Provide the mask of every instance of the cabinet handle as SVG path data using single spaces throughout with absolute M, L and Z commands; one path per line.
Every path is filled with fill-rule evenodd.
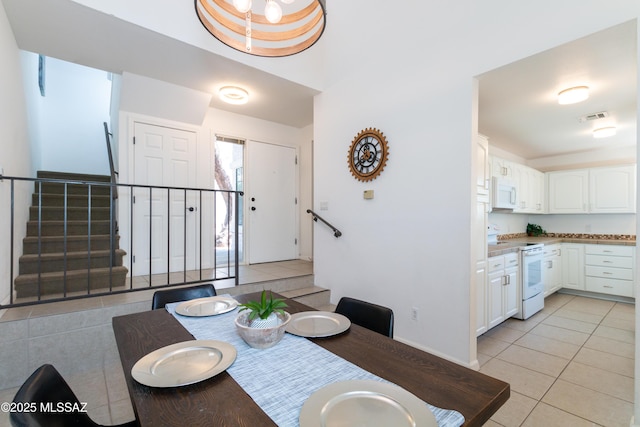
M 608 250 L 603 250 L 604 253 L 611 253 L 614 251 Z
M 614 287 L 610 285 L 603 285 L 604 288 L 608 288 L 611 289 Z
M 613 273 L 605 271 L 602 273 L 605 275 L 612 275 Z
M 601 262 L 608 264 L 614 263 L 613 262 L 608 260 L 604 260 Z

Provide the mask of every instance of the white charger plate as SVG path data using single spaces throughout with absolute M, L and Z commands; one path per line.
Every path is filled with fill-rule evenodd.
M 311 395 L 303 405 L 299 418 L 299 427 L 328 427 L 351 426 L 384 427 L 437 427 L 437 420 L 425 402 L 406 390 L 393 384 L 370 380 L 353 380 L 333 383 L 320 389 Z
M 153 387 L 177 387 L 196 383 L 212 377 L 226 370 L 235 361 L 237 353 L 236 348 L 231 344 L 226 342 L 213 340 L 191 340 L 170 345 L 154 351 L 141 358 L 132 368 L 131 373 L 132 377 L 141 384 Z
M 285 331 L 289 333 L 304 337 L 327 337 L 342 333 L 350 328 L 351 323 L 349 319 L 343 315 L 337 313 L 325 311 L 308 311 L 296 313 L 291 315 L 291 320 Z
M 194 299 L 182 302 L 176 306 L 175 311 L 178 314 L 193 317 L 200 317 L 211 316 L 225 313 L 233 310 L 238 306 L 238 302 L 232 298 L 221 296 L 215 296 L 211 297 L 207 297 Z

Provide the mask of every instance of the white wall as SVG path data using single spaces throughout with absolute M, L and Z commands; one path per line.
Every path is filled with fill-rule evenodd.
M 30 52 L 22 52 L 22 62 L 25 78 L 25 91 L 30 117 L 30 135 L 35 170 L 61 171 L 74 173 L 109 174 L 109 166 L 103 124 L 110 121 L 110 111 L 111 82 L 107 72 L 86 67 L 49 57 L 45 58 L 45 96 L 40 95 L 38 84 L 38 55 Z
M 0 67 L 0 165 L 6 176 L 29 176 L 31 172 L 30 148 L 28 136 L 27 113 L 22 83 L 20 53 L 6 17 L 4 9 L 0 2 L 0 55 L 2 59 Z M 10 275 L 10 217 L 7 210 L 3 211 L 0 217 L 0 303 L 8 303 L 9 290 L 12 279 Z M 26 188 L 22 185 L 16 184 L 16 224 L 13 249 L 16 255 L 14 262 L 14 274 L 17 274 L 18 257 L 21 253 L 22 239 L 24 234 L 30 196 L 33 187 Z M 0 205 L 5 209 L 10 205 L 10 184 L 8 180 L 0 181 Z
M 134 121 L 191 130 L 197 133 L 197 186 L 203 188 L 214 188 L 213 177 L 213 145 L 216 134 L 288 146 L 296 148 L 299 158 L 299 168 L 297 185 L 299 198 L 299 258 L 308 259 L 312 256 L 312 222 L 305 210 L 311 206 L 311 141 L 313 130 L 311 126 L 300 129 L 211 108 L 201 102 L 202 96 L 191 89 L 165 83 L 139 76 L 126 75 L 121 90 L 122 105 L 132 110 L 122 110 L 119 115 L 118 148 L 118 160 L 120 172 L 120 182 L 133 183 L 133 149 L 131 144 Z M 121 220 L 121 247 L 129 247 L 127 220 Z M 191 108 L 189 116 L 184 116 L 185 109 L 179 108 L 195 98 L 201 111 Z M 209 249 L 214 246 L 205 242 L 203 256 L 205 260 L 210 259 Z M 120 218 L 128 218 L 125 205 L 121 204 Z M 204 117 L 201 123 L 196 123 L 196 117 Z M 204 236 L 212 236 L 205 229 Z M 155 112 L 160 117 L 148 115 Z M 129 259 L 124 260 L 127 266 Z
M 328 219 L 344 231 L 340 240 L 316 228 L 314 252 L 316 284 L 331 288 L 333 301 L 348 294 L 392 307 L 396 315 L 396 337 L 463 363 L 472 364 L 476 356 L 471 344 L 475 337 L 469 316 L 473 277 L 470 272 L 471 157 L 473 94 L 473 76 L 639 16 L 640 4 L 618 0 L 611 2 L 581 1 L 520 3 L 498 0 L 478 2 L 470 0 L 445 5 L 434 2 L 412 2 L 410 11 L 392 2 L 377 3 L 375 7 L 365 0 L 330 3 L 330 30 L 326 34 L 328 83 L 315 101 L 314 206 L 324 201 L 329 202 Z M 365 127 L 378 127 L 389 137 L 390 163 L 378 179 L 365 185 L 351 178 L 346 163 L 346 153 L 353 136 Z M 362 190 L 375 189 L 375 200 L 362 200 Z M 419 321 L 410 320 L 411 306 L 419 307 Z

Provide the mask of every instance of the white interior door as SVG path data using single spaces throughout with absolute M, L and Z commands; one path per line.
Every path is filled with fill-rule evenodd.
M 194 269 L 196 264 L 197 233 L 198 197 L 195 191 L 158 189 L 136 189 L 134 192 L 135 200 L 134 206 L 133 243 L 134 260 L 133 275 L 155 274 Z M 196 132 L 135 122 L 134 127 L 134 184 L 170 187 L 194 188 L 196 183 Z
M 248 235 L 249 257 L 249 264 L 287 260 L 297 258 L 296 183 L 296 152 L 294 148 L 250 141 L 247 144 L 247 157 L 248 193 L 245 193 L 244 202 L 248 209 L 249 225 Z

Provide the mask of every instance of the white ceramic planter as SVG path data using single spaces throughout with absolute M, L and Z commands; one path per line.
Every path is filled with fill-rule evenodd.
M 261 349 L 265 349 L 273 346 L 279 342 L 284 335 L 286 327 L 291 319 L 291 315 L 285 311 L 284 314 L 275 314 L 279 324 L 274 326 L 257 328 L 249 325 L 248 317 L 250 312 L 241 312 L 235 320 L 236 328 L 241 338 L 251 347 Z

